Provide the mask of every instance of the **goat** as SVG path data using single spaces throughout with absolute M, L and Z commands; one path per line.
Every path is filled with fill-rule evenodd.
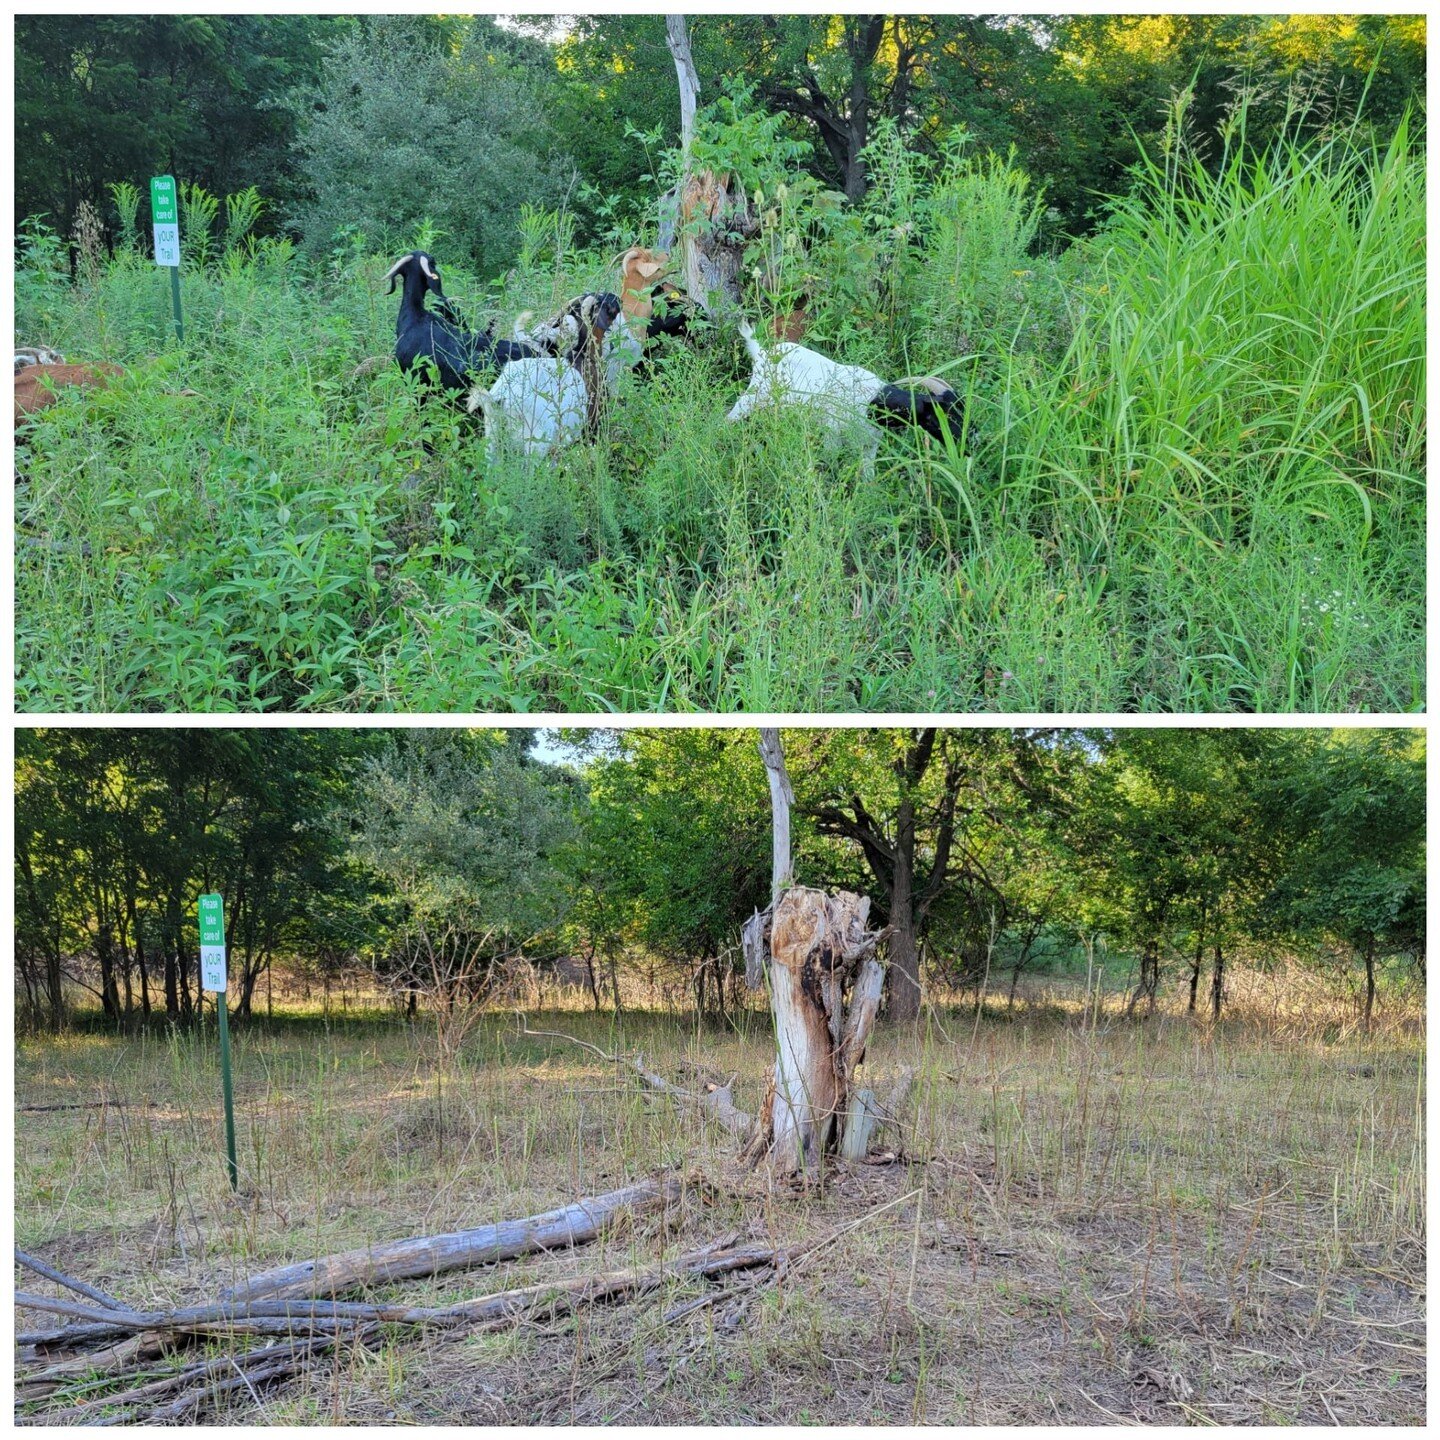
M 427 359 L 434 365 L 444 390 L 457 393 L 471 384 L 475 372 L 500 367 L 518 358 L 532 358 L 540 352 L 531 347 L 511 341 L 495 341 L 487 334 L 475 334 L 454 323 L 458 312 L 444 294 L 440 273 L 428 252 L 412 251 L 395 264 L 384 278 L 390 281 L 388 293 L 393 294 L 397 283 L 403 280 L 404 287 L 396 325 L 397 341 L 394 355 L 405 373 Z M 427 292 L 437 296 L 437 311 L 426 310 L 425 300 Z
M 622 302 L 629 332 L 644 348 L 648 359 L 653 349 L 651 342 L 661 337 L 680 337 L 686 335 L 701 308 L 680 289 L 664 280 L 667 258 L 665 252 L 654 252 L 642 247 L 631 247 L 620 258 Z M 661 302 L 660 313 L 655 313 L 657 300 Z
M 37 365 L 62 365 L 66 363 L 63 354 L 47 347 L 24 347 L 16 346 L 14 353 L 14 367 L 17 374 L 24 368 Z
M 466 402 L 469 413 L 482 410 L 492 459 L 504 444 L 516 444 L 527 454 L 544 454 L 577 440 L 586 432 L 590 392 L 579 369 L 562 357 L 516 359 L 505 366 L 492 386 L 472 388 Z
M 936 377 L 925 377 L 902 384 L 890 384 L 863 367 L 840 364 L 802 345 L 781 341 L 768 352 L 757 342 L 753 328 L 743 318 L 738 325 L 753 366 L 750 384 L 725 417 L 733 423 L 761 407 L 780 404 L 801 404 L 822 414 L 833 432 L 857 421 L 864 425 L 868 440 L 867 467 L 878 447 L 881 430 L 915 427 L 940 440 L 946 431 L 958 437 L 964 417 L 963 404 L 952 388 Z
M 38 362 L 26 366 L 15 374 L 14 423 L 17 428 L 33 414 L 56 403 L 59 398 L 58 390 L 66 387 L 103 388 L 113 379 L 126 373 L 119 367 L 111 364 L 57 364 Z
M 611 361 L 609 336 L 622 311 L 620 298 L 610 292 L 590 292 L 572 300 L 552 319 L 528 332 L 524 328 L 529 318 L 528 312 L 517 318 L 515 334 L 516 342 L 530 347 L 532 353 L 563 359 L 576 369 L 584 383 L 587 397 L 585 429 L 586 438 L 593 439 L 598 433 L 606 399 L 618 372 Z

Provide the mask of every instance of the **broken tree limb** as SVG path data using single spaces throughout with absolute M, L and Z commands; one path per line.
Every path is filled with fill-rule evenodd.
M 326 1332 L 359 1322 L 387 1323 L 421 1326 L 457 1324 L 515 1323 L 521 1320 L 554 1317 L 579 1305 L 644 1294 L 671 1278 L 707 1278 L 773 1263 L 775 1247 L 712 1244 L 648 1270 L 629 1269 L 540 1282 L 438 1307 L 333 1301 L 306 1297 L 287 1300 L 250 1300 L 174 1309 L 161 1312 L 116 1312 L 110 1322 L 117 1330 L 195 1334 L 216 1331 L 260 1333 Z M 96 1313 L 82 1306 L 18 1292 L 15 1298 L 16 1307 L 90 1318 Z M 32 1378 L 39 1379 L 62 1372 L 56 1369 Z
M 863 1161 L 869 1152 L 871 1143 L 886 1126 L 897 1125 L 913 1082 L 913 1069 L 904 1067 L 892 1084 L 882 1101 L 873 1089 L 861 1088 L 852 1092 L 847 1109 L 840 1149 L 842 1158 L 851 1161 Z
M 767 937 L 773 914 L 773 903 L 762 911 L 756 911 L 742 926 L 742 951 L 745 961 L 745 984 L 751 990 L 759 990 L 763 987 Z
M 627 1066 L 635 1071 L 647 1088 L 666 1095 L 685 1106 L 693 1105 L 705 1110 L 735 1135 L 749 1135 L 754 1125 L 754 1118 L 734 1105 L 732 1090 L 735 1076 L 725 1084 L 709 1083 L 698 1093 L 673 1084 L 646 1068 L 643 1055 L 628 1057 L 605 1051 L 589 1042 L 563 1032 L 530 1029 L 522 1012 L 517 1011 L 521 1035 L 561 1039 L 580 1047 L 611 1063 Z
M 748 1136 L 754 1128 L 754 1117 L 734 1105 L 730 1083 L 709 1085 L 704 1090 L 696 1092 L 677 1086 L 646 1068 L 642 1054 L 630 1062 L 646 1087 L 668 1096 L 680 1103 L 697 1106 L 711 1115 L 729 1131 L 738 1136 Z
M 195 1307 L 150 1317 L 127 1311 L 114 1314 L 116 1322 L 158 1318 L 162 1334 L 146 1330 L 122 1343 L 17 1379 L 17 1401 L 29 1404 L 49 1399 L 63 1403 L 93 1394 L 101 1376 L 108 1393 L 68 1407 L 17 1417 L 18 1423 L 51 1423 L 65 1419 L 111 1423 L 174 1420 L 242 1385 L 258 1400 L 257 1386 L 301 1373 L 341 1343 L 371 1345 L 386 1323 L 433 1329 L 496 1329 L 555 1319 L 586 1306 L 637 1299 L 678 1280 L 715 1279 L 740 1271 L 761 1271 L 783 1265 L 784 1252 L 766 1244 L 739 1244 L 733 1233 L 657 1266 L 574 1277 L 508 1290 L 444 1306 L 377 1305 L 313 1299 L 273 1300 Z M 220 1313 L 228 1319 L 199 1328 L 198 1333 L 233 1339 L 253 1325 L 284 1326 L 285 1340 L 190 1363 L 157 1378 L 149 1362 L 168 1346 L 196 1333 L 191 1317 Z M 64 1300 L 49 1308 L 88 1309 Z M 128 1390 L 109 1388 L 127 1381 L 134 1382 Z M 20 1296 L 19 1304 L 45 1297 Z
M 124 1310 L 128 1308 L 115 1298 L 85 1282 L 72 1278 L 16 1247 L 14 1253 L 16 1263 L 76 1293 L 83 1295 L 108 1310 Z
M 357 1286 L 424 1276 L 506 1260 L 529 1253 L 570 1247 L 594 1240 L 606 1226 L 622 1217 L 664 1208 L 679 1197 L 682 1186 L 678 1176 L 651 1179 L 540 1214 L 446 1234 L 414 1237 L 289 1265 L 253 1277 L 223 1294 L 229 1301 L 335 1295 Z

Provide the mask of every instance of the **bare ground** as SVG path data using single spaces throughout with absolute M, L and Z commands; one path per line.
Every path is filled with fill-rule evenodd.
M 668 1168 L 693 1178 L 682 1205 L 581 1249 L 374 1291 L 431 1304 L 558 1276 L 649 1264 L 730 1232 L 780 1245 L 835 1237 L 780 1279 L 732 1277 L 719 1292 L 685 1281 L 645 1299 L 500 1333 L 388 1334 L 378 1349 L 348 1352 L 256 1400 L 229 1401 L 207 1418 L 234 1423 L 676 1424 L 727 1423 L 1210 1423 L 1420 1424 L 1425 1420 L 1423 1051 L 1415 1033 L 1337 1034 L 1324 1028 L 1236 1022 L 1218 1034 L 1177 1017 L 1097 1029 L 1062 1013 L 1013 1020 L 937 1014 L 922 1036 L 881 1033 L 869 1065 L 878 1079 L 904 1061 L 920 1069 L 912 1124 L 892 1160 L 829 1172 L 820 1188 L 777 1187 L 735 1163 L 731 1141 L 576 1047 L 517 1035 L 510 1017 L 490 1016 L 471 1038 L 460 1066 L 441 1073 L 425 1059 L 425 1038 L 381 1023 L 293 1023 L 241 1033 L 236 1049 L 242 1195 L 224 1186 L 214 1050 L 185 1036 L 21 1041 L 17 1059 L 17 1105 L 120 1102 L 17 1114 L 16 1243 L 141 1307 L 202 1301 L 247 1272 L 337 1249 L 528 1213 Z M 621 1035 L 599 1020 L 568 1014 L 543 1021 L 609 1048 L 626 1046 L 684 1080 L 686 1061 L 701 1062 L 754 1107 L 765 1067 L 764 1027 L 701 1032 L 673 1017 L 628 1017 Z

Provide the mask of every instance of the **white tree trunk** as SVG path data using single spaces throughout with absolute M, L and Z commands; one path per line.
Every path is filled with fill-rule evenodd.
M 682 172 L 674 193 L 663 198 L 659 247 L 672 255 L 672 269 L 681 276 L 686 294 L 708 313 L 739 307 L 739 278 L 744 242 L 758 228 L 749 213 L 748 197 L 741 188 L 731 194 L 731 177 L 706 170 L 694 175 L 691 169 L 691 154 L 700 89 L 698 73 L 694 65 L 685 15 L 666 16 L 667 43 L 675 65 L 680 93 Z
M 667 42 L 676 68 L 680 91 L 682 164 L 682 188 L 689 176 L 690 160 L 699 95 L 699 81 L 690 48 L 685 15 L 666 15 Z
M 779 730 L 775 728 L 761 728 L 760 733 L 760 752 L 765 765 L 769 782 L 772 813 L 772 905 L 778 902 L 783 892 L 793 884 L 793 869 L 791 853 L 790 814 L 795 799 L 785 765 Z
M 776 1038 L 775 1065 L 755 1134 L 746 1152 L 753 1161 L 767 1158 L 777 1174 L 817 1176 L 825 1153 L 836 1147 L 841 1119 L 848 1112 L 853 1073 L 862 1060 L 883 989 L 884 967 L 875 952 L 885 933 L 868 930 L 869 899 L 843 891 L 833 896 L 791 883 L 790 810 L 794 798 L 786 772 L 778 729 L 761 730 L 760 749 L 770 782 L 774 844 L 771 906 L 746 924 L 744 938 L 748 978 L 758 974 L 766 957 Z M 867 1108 L 862 1107 L 848 1149 L 862 1148 L 868 1138 Z

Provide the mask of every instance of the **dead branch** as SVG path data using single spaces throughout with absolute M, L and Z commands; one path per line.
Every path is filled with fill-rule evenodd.
M 18 1418 L 18 1423 L 170 1421 L 180 1418 L 217 1396 L 245 1387 L 255 1396 L 257 1386 L 298 1374 L 343 1341 L 369 1345 L 385 1323 L 444 1329 L 496 1329 L 558 1318 L 586 1306 L 638 1299 L 674 1282 L 712 1278 L 779 1265 L 783 1252 L 765 1245 L 739 1245 L 733 1233 L 658 1266 L 574 1277 L 511 1289 L 441 1307 L 366 1304 L 315 1299 L 254 1301 L 193 1307 L 158 1313 L 94 1311 L 71 1302 L 17 1294 L 18 1305 L 69 1314 L 106 1314 L 115 1326 L 147 1325 L 144 1331 L 117 1345 L 42 1370 L 17 1381 L 17 1400 L 24 1404 L 46 1399 L 72 1381 L 92 1389 L 98 1374 L 117 1385 L 128 1379 L 143 1382 L 79 1404 Z M 285 1341 L 201 1361 L 154 1379 L 145 1366 L 167 1345 L 160 1332 L 168 1333 L 173 1341 L 196 1334 L 281 1333 Z
M 566 1248 L 594 1240 L 606 1226 L 623 1217 L 663 1208 L 680 1197 L 682 1182 L 672 1175 L 662 1180 L 651 1179 L 544 1213 L 448 1234 L 414 1237 L 298 1263 L 255 1276 L 226 1292 L 222 1298 L 231 1301 L 334 1295 L 357 1286 L 425 1276 L 511 1259 L 528 1253 Z
M 68 1276 L 23 1251 L 16 1245 L 14 1252 L 16 1263 L 74 1292 L 85 1296 L 108 1310 L 125 1310 L 129 1308 L 104 1292 L 84 1282 Z
M 645 1067 L 643 1055 L 627 1056 L 602 1050 L 593 1044 L 563 1032 L 530 1029 L 523 1013 L 516 1011 L 522 1035 L 565 1040 L 590 1052 L 608 1062 L 633 1069 L 646 1087 L 674 1099 L 678 1104 L 698 1107 L 708 1112 L 727 1129 L 738 1136 L 748 1136 L 754 1126 L 754 1117 L 735 1106 L 732 1091 L 735 1077 L 724 1084 L 710 1082 L 699 1092 L 688 1090 L 673 1084 Z

